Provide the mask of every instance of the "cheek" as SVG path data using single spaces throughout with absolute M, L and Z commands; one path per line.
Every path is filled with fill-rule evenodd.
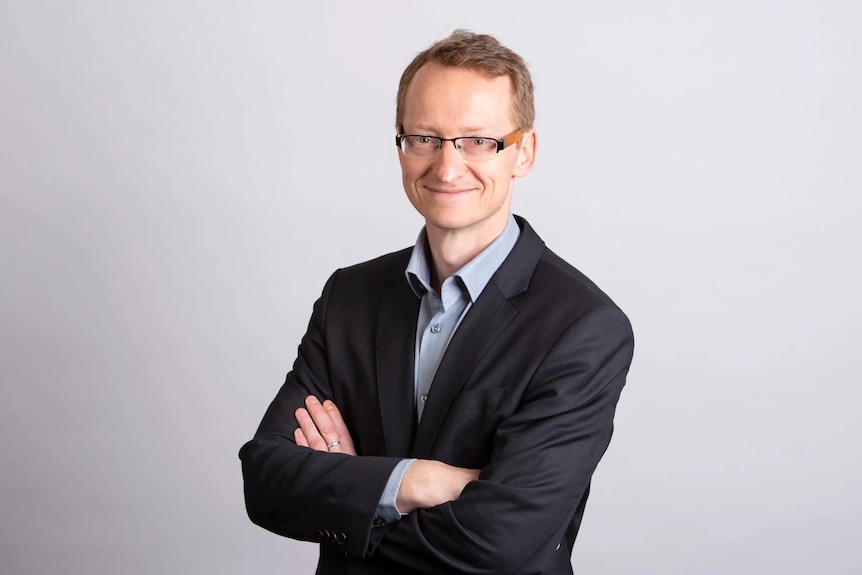
M 507 163 L 506 165 L 502 165 L 491 171 L 479 172 L 475 174 L 478 179 L 480 179 L 487 188 L 492 188 L 496 190 L 507 189 L 512 178 L 512 166 Z
M 422 177 L 424 171 L 421 167 L 417 166 L 411 162 L 407 162 L 402 159 L 401 163 L 402 177 L 402 181 L 405 189 L 411 189 L 417 180 Z
M 409 197 L 415 195 L 415 188 L 417 176 L 415 168 L 412 170 L 407 166 L 402 163 L 402 186 Z
M 498 173 L 497 179 L 498 185 L 510 185 L 511 181 L 518 176 L 517 171 L 518 167 L 517 162 L 517 157 L 509 159 L 505 164 L 505 167 L 501 167 Z

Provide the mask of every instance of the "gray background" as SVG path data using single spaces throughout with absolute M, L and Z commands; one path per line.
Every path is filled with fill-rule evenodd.
M 331 270 L 412 244 L 422 222 L 403 196 L 393 136 L 396 80 L 414 54 L 458 26 L 495 34 L 529 61 L 537 89 L 539 152 L 536 170 L 517 185 L 515 207 L 557 252 L 591 276 L 630 314 L 638 338 L 635 362 L 618 411 L 616 436 L 598 471 L 573 561 L 578 572 L 591 574 L 862 573 L 860 425 L 859 330 L 862 94 L 859 2 L 799 1 L 525 3 L 521 2 L 316 2 L 236 1 L 64 2 L 0 1 L 0 490 L 0 569 L 5 574 L 102 573 L 312 573 L 316 547 L 279 538 L 252 525 L 244 515 L 237 450 L 251 435 L 292 362 L 314 301 Z M 357 145 L 330 144 L 336 134 Z

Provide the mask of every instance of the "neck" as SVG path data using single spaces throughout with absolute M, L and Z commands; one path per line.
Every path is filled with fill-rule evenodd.
M 506 219 L 502 221 L 502 225 L 496 222 L 479 230 L 449 230 L 436 228 L 426 225 L 427 240 L 432 263 L 431 268 L 431 283 L 436 292 L 440 293 L 442 283 L 479 254 L 501 235 L 508 221 L 508 214 Z

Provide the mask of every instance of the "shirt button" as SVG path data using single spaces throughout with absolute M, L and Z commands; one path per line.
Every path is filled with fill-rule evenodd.
M 427 401 L 428 396 L 424 394 L 420 395 L 420 400 L 423 404 L 424 403 Z
M 435 334 L 440 332 L 441 330 L 440 325 L 438 324 L 434 324 L 433 326 L 432 324 L 430 331 Z

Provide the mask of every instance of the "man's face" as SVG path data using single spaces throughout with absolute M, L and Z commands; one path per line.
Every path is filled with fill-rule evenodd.
M 471 162 L 463 160 L 451 142 L 445 142 L 435 157 L 431 159 L 408 157 L 399 152 L 404 188 L 411 203 L 424 218 L 429 232 L 467 232 L 478 240 L 487 235 L 501 233 L 510 212 L 514 178 L 526 175 L 532 167 L 536 143 L 534 131 L 526 132 L 521 144 L 512 144 L 488 160 Z M 500 139 L 519 128 L 514 121 L 511 82 L 507 75 L 490 80 L 466 69 L 427 64 L 418 71 L 407 89 L 401 133 L 453 138 L 464 136 L 482 136 Z

